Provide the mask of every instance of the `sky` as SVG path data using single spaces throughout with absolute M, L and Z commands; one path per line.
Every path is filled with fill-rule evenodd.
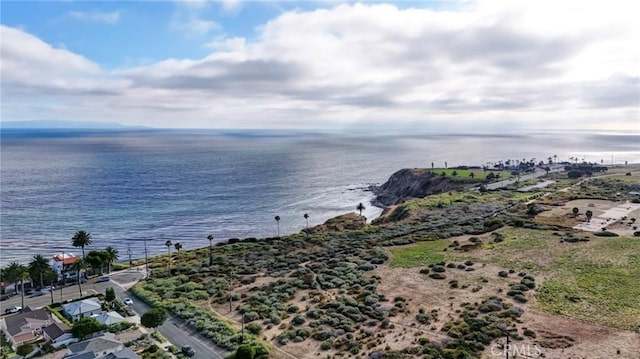
M 422 131 L 457 130 L 488 132 L 511 132 L 553 129 L 640 131 L 640 1 L 541 0 L 529 1 L 460 0 L 408 1 L 245 1 L 0 1 L 1 86 L 1 121 L 58 120 L 104 122 L 165 128 L 388 130 Z

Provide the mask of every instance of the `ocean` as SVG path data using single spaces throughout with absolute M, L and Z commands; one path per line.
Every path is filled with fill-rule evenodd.
M 146 130 L 31 130 L 3 129 L 1 134 L 0 199 L 0 267 L 17 260 L 26 264 L 35 253 L 50 257 L 62 251 L 80 253 L 80 249 L 71 246 L 71 238 L 77 230 L 87 230 L 94 239 L 86 251 L 113 246 L 119 250 L 120 260 L 143 258 L 145 241 L 150 255 L 166 253 L 165 240 L 180 242 L 185 249 L 207 246 L 209 233 L 218 241 L 233 238 L 277 236 L 276 215 L 280 216 L 280 234 L 300 232 L 305 226 L 304 213 L 309 214 L 309 225 L 315 225 L 340 214 L 355 211 L 360 201 L 367 207 L 363 214 L 371 220 L 380 214 L 382 210 L 371 205 L 372 193 L 366 190 L 369 185 L 382 183 L 393 173 L 402 168 L 437 166 L 478 165 L 509 159 L 545 160 L 555 154 L 560 161 L 573 157 L 605 164 L 640 163 L 640 134 L 575 132 L 570 134 L 549 132 L 515 135 L 324 133 L 282 131 Z

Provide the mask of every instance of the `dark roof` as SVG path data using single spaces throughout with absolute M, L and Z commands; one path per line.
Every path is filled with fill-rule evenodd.
M 105 333 L 101 335 L 90 339 L 68 345 L 68 349 L 71 353 L 76 354 L 86 352 L 100 352 L 112 349 L 122 345 L 122 343 L 116 339 L 114 334 L 109 333 Z
M 58 338 L 64 334 L 70 332 L 71 328 L 67 325 L 64 323 L 57 323 L 57 322 L 48 326 L 43 329 L 47 336 L 53 340 L 57 339 Z
M 127 347 L 123 348 L 125 349 L 116 352 L 110 353 L 103 357 L 103 359 L 138 359 L 140 358 L 134 351 Z
M 96 357 L 95 353 L 92 351 L 88 351 L 90 352 L 84 352 L 66 357 L 68 359 L 95 359 Z
M 51 319 L 49 313 L 44 309 L 31 310 L 28 306 L 21 312 L 14 315 L 9 316 L 5 317 L 5 323 L 7 330 L 11 336 L 18 334 L 22 331 L 21 327 L 26 324 L 28 319 L 34 319 L 46 321 Z

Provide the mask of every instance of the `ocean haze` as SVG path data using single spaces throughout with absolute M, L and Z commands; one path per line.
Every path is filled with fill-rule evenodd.
M 371 183 L 382 183 L 395 171 L 402 168 L 438 166 L 479 165 L 508 158 L 545 160 L 555 154 L 562 160 L 575 156 L 589 161 L 609 163 L 640 162 L 639 134 L 599 133 L 540 133 L 529 135 L 426 135 L 335 134 L 281 131 L 151 130 L 28 130 L 2 129 L 0 243 L 2 266 L 14 259 L 26 263 L 36 252 L 48 256 L 63 250 L 80 252 L 69 245 L 75 230 L 86 230 L 92 234 L 94 242 L 88 249 L 102 249 L 110 244 L 120 250 L 120 259 L 125 261 L 129 247 L 133 258 L 143 258 L 145 239 L 150 254 L 166 253 L 165 241 L 181 242 L 185 249 L 208 246 L 207 235 L 211 233 L 217 239 L 276 236 L 275 216 L 279 214 L 281 233 L 295 233 L 305 228 L 304 213 L 310 214 L 310 224 L 315 225 L 337 215 L 354 211 L 359 201 L 366 204 L 365 214 L 370 220 L 382 211 L 370 205 L 372 193 L 364 190 Z

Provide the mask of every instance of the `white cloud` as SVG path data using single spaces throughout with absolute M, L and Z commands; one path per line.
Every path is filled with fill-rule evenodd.
M 69 18 L 93 22 L 98 22 L 110 24 L 114 24 L 118 22 L 120 18 L 121 14 L 119 11 L 109 12 L 101 12 L 97 11 L 89 12 L 71 11 L 66 14 Z
M 504 124 L 504 128 L 607 128 L 640 130 L 640 74 L 639 27 L 634 18 L 639 6 L 632 2 L 543 1 L 483 1 L 454 10 L 400 9 L 392 5 L 372 4 L 338 5 L 330 9 L 286 12 L 259 27 L 257 38 L 217 37 L 207 45 L 214 52 L 199 60 L 169 59 L 153 64 L 106 73 L 90 61 L 64 50 L 54 49 L 22 31 L 3 27 L 3 38 L 13 44 L 24 43 L 24 50 L 16 46 L 9 54 L 16 59 L 8 64 L 21 70 L 10 73 L 13 92 L 28 91 L 43 100 L 41 105 L 61 116 L 71 119 L 86 115 L 88 108 L 101 115 L 116 116 L 121 122 L 174 127 L 337 127 L 365 123 L 369 125 L 394 123 L 400 126 L 440 126 L 495 129 Z M 50 88 L 75 89 L 64 101 L 37 86 L 30 75 L 42 75 Z M 3 112 L 28 117 L 29 108 L 3 105 Z M 196 25 L 203 33 L 213 30 L 213 24 Z M 3 83 L 5 74 L 5 45 L 3 41 Z M 67 100 L 78 104 L 73 108 L 62 106 Z M 83 93 L 81 84 L 90 89 Z M 198 17 L 186 18 L 206 22 Z
M 220 28 L 220 25 L 215 21 L 208 19 L 203 19 L 204 15 L 209 8 L 210 2 L 199 0 L 194 1 L 177 1 L 177 9 L 173 16 L 171 26 L 174 28 L 192 35 L 206 35 L 212 31 Z

